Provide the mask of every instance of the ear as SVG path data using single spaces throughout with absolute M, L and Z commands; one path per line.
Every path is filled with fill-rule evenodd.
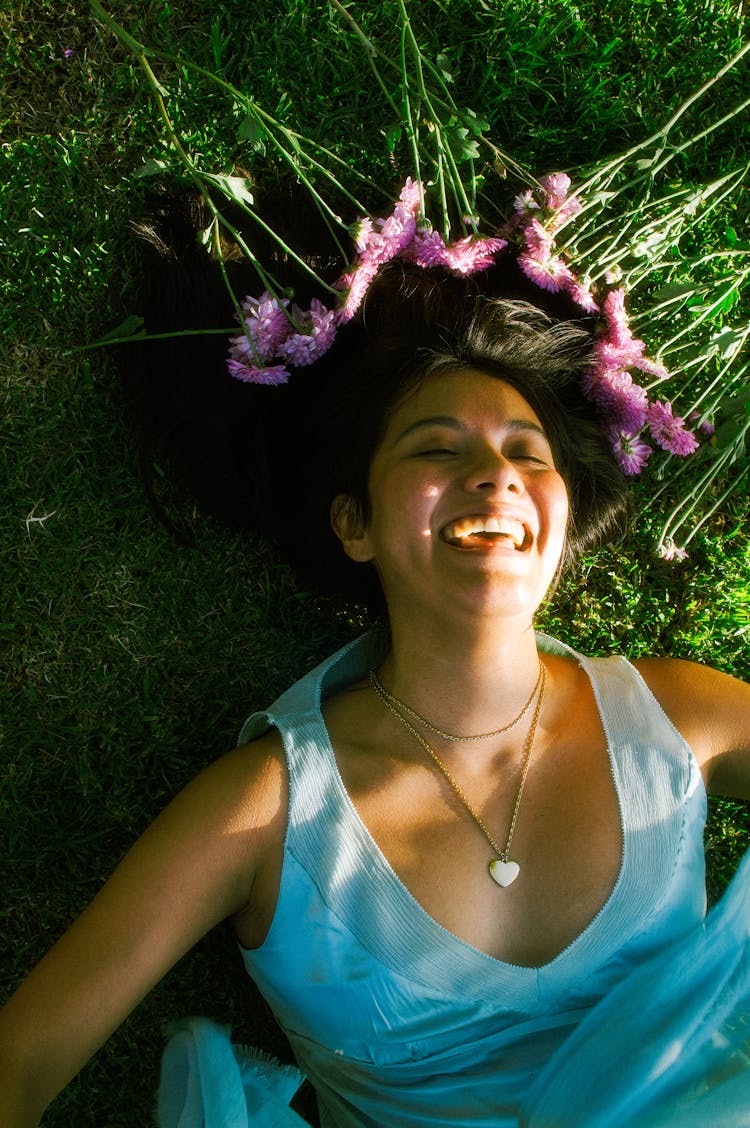
M 330 507 L 330 517 L 332 529 L 342 544 L 347 556 L 355 562 L 362 563 L 370 561 L 375 557 L 370 545 L 369 535 L 362 514 L 360 504 L 351 494 L 340 494 L 335 497 Z

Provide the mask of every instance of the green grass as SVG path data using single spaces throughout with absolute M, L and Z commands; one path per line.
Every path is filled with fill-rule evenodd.
M 234 741 L 241 721 L 359 627 L 354 618 L 302 592 L 268 546 L 195 517 L 196 547 L 185 551 L 151 521 L 136 474 L 134 452 L 111 359 L 104 352 L 63 356 L 65 350 L 96 338 L 126 312 L 135 284 L 129 221 L 141 212 L 148 184 L 135 174 L 147 156 L 170 162 L 145 85 L 115 41 L 69 0 L 10 0 L 0 15 L 4 85 L 0 186 L 2 276 L 0 280 L 0 378 L 4 402 L 0 454 L 0 546 L 4 591 L 0 817 L 7 844 L 2 871 L 3 994 L 9 990 L 91 897 L 132 840 L 182 784 Z M 494 139 L 541 172 L 590 162 L 642 139 L 735 49 L 742 32 L 735 2 L 628 0 L 541 3 L 537 0 L 437 0 L 419 6 L 418 34 L 424 49 L 444 52 L 456 77 L 455 99 L 489 118 Z M 363 57 L 324 0 L 199 5 L 158 0 L 146 5 L 112 1 L 112 13 L 137 36 L 217 70 L 272 110 L 289 105 L 296 125 L 382 178 L 389 117 L 363 87 Z M 635 522 L 623 542 L 583 561 L 542 621 L 548 629 L 590 653 L 676 653 L 749 677 L 747 502 L 735 497 L 693 540 L 690 560 L 673 566 L 653 557 L 656 515 Z M 137 1128 L 148 1123 L 165 1019 L 184 1013 L 208 1013 L 232 1023 L 241 1041 L 280 1044 L 240 966 L 228 930 L 221 930 L 185 959 L 50 1110 L 45 1125 Z M 159 67 L 177 121 L 207 169 L 260 168 L 261 160 L 237 140 L 238 112 L 187 73 Z M 712 895 L 717 895 L 750 836 L 747 807 L 715 803 L 708 835 Z M 747 148 L 747 127 L 736 122 L 681 163 L 678 175 L 700 181 L 737 162 Z M 365 32 L 395 54 L 395 3 L 356 6 Z M 737 95 L 740 78 L 731 78 L 721 98 Z M 746 199 L 731 221 L 746 224 Z

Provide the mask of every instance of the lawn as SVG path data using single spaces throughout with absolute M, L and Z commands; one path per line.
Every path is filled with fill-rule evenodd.
M 112 35 L 71 0 L 8 0 L 0 13 L 4 60 L 2 72 L 0 375 L 4 400 L 0 457 L 4 668 L 0 692 L 4 908 L 0 935 L 3 998 L 89 900 L 128 846 L 179 788 L 234 741 L 242 720 L 363 626 L 360 612 L 301 590 L 269 545 L 204 519 L 176 489 L 174 500 L 192 529 L 193 547 L 183 547 L 153 520 L 145 500 L 113 359 L 106 349 L 75 352 L 122 320 L 134 303 L 139 279 L 131 222 L 145 214 L 154 161 L 181 177 L 141 71 Z M 588 165 L 640 142 L 736 51 L 748 28 L 734 0 L 558 0 L 411 0 L 415 30 L 426 53 L 444 56 L 456 99 L 487 119 L 493 140 L 539 173 Z M 586 557 L 540 618 L 540 626 L 587 653 L 674 653 L 750 678 L 748 490 L 730 494 L 690 542 L 688 559 L 668 562 L 654 552 L 661 520 L 690 479 L 671 485 L 643 515 L 656 481 L 648 476 L 635 487 L 634 518 L 621 542 Z M 137 38 L 214 71 L 366 173 L 384 178 L 393 119 L 368 76 L 366 57 L 339 11 L 322 0 L 192 3 L 186 0 L 111 0 L 110 13 Z M 53 1128 L 138 1128 L 149 1123 L 165 1020 L 188 1013 L 207 1014 L 233 1024 L 238 1039 L 288 1054 L 243 971 L 228 927 L 209 937 L 169 975 L 50 1110 L 44 1122 Z M 185 146 L 209 170 L 273 176 L 273 162 L 237 132 L 243 115 L 231 101 L 184 66 L 154 62 Z M 670 173 L 676 185 L 710 181 L 748 158 L 750 130 L 745 114 L 678 157 Z M 750 817 L 744 803 L 714 802 L 707 834 L 710 893 L 718 895 L 750 839 Z M 350 5 L 365 31 L 387 55 L 398 56 L 397 2 Z M 730 236 L 747 241 L 748 193 L 728 200 L 711 222 L 716 247 Z M 698 129 L 748 91 L 748 66 L 726 76 L 719 95 L 695 118 Z M 733 323 L 749 317 L 746 306 L 732 309 Z

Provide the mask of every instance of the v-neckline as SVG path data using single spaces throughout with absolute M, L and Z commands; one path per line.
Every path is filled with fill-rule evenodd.
M 370 849 L 366 860 L 371 863 L 374 857 L 381 873 L 385 874 L 403 903 L 404 911 L 414 913 L 442 938 L 448 937 L 450 943 L 474 955 L 481 962 L 487 961 L 508 972 L 535 976 L 556 967 L 586 939 L 620 893 L 628 860 L 626 817 L 618 770 L 609 729 L 601 704 L 599 688 L 586 659 L 570 648 L 545 635 L 536 633 L 541 652 L 555 653 L 578 662 L 591 684 L 599 719 L 606 741 L 606 754 L 610 768 L 620 823 L 621 847 L 620 866 L 611 890 L 597 911 L 581 931 L 552 958 L 539 965 L 526 965 L 503 960 L 466 941 L 435 919 L 412 893 L 396 872 L 361 816 L 345 785 L 322 712 L 323 703 L 330 693 L 323 696 L 326 671 L 322 673 L 318 686 L 318 718 L 325 738 L 323 749 L 339 800 L 339 807 L 353 833 L 352 837 L 361 848 Z M 369 636 L 365 636 L 354 644 L 361 643 L 368 656 L 378 643 Z M 363 856 L 363 873 L 367 869 Z M 362 677 L 368 671 L 363 668 Z

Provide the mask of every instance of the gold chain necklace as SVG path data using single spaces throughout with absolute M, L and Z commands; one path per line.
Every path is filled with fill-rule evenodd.
M 384 703 L 399 710 L 400 714 L 406 713 L 414 720 L 442 738 L 454 742 L 471 742 L 491 738 L 502 734 L 515 727 L 528 711 L 532 704 L 542 681 L 543 667 L 540 661 L 538 676 L 530 696 L 518 715 L 507 724 L 493 731 L 469 736 L 454 735 L 444 731 L 437 727 L 411 707 L 384 688 L 378 677 L 375 669 L 371 668 L 369 675 L 371 683 L 375 691 Z
M 374 670 L 370 670 L 370 681 L 376 693 L 388 709 L 414 737 L 434 762 L 448 782 L 497 855 L 488 865 L 490 876 L 503 889 L 513 883 L 521 870 L 519 864 L 510 858 L 510 850 L 529 768 L 535 735 L 543 698 L 546 680 L 546 668 L 540 663 L 541 672 L 537 683 L 539 690 L 533 715 L 523 750 L 520 781 L 516 797 L 505 847 L 501 848 L 492 836 L 484 822 L 449 771 L 428 743 L 393 703 L 377 678 Z

